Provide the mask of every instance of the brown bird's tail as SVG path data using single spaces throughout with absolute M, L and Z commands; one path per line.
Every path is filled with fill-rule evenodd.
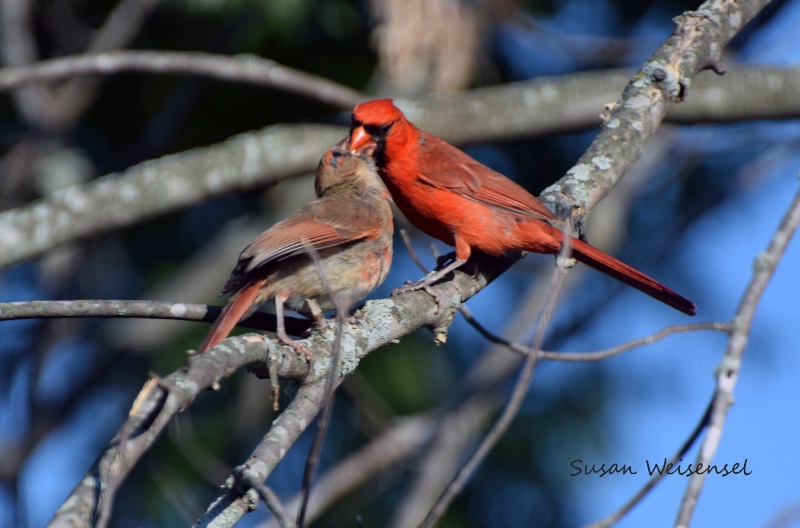
M 249 311 L 254 305 L 255 300 L 259 292 L 264 285 L 265 279 L 251 283 L 233 295 L 225 307 L 220 315 L 215 321 L 205 338 L 197 350 L 197 353 L 203 353 L 212 348 L 224 340 L 238 323 Z
M 692 302 L 655 280 L 628 265 L 582 241 L 573 237 L 571 240 L 572 256 L 577 260 L 640 291 L 690 316 L 695 315 L 696 307 Z

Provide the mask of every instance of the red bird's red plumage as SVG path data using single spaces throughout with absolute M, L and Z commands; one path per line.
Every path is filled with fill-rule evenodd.
M 526 251 L 549 254 L 558 253 L 562 248 L 563 231 L 555 226 L 560 223 L 550 210 L 518 184 L 475 160 L 462 151 L 435 136 L 416 128 L 388 98 L 359 104 L 353 111 L 350 148 L 357 149 L 373 142 L 376 146 L 374 156 L 381 176 L 396 204 L 412 224 L 429 235 L 455 247 L 455 260 L 447 269 L 454 269 L 468 259 L 473 249 L 492 255 L 515 251 Z M 570 244 L 576 259 L 689 315 L 695 315 L 695 305 L 669 288 L 609 255 L 573 237 Z

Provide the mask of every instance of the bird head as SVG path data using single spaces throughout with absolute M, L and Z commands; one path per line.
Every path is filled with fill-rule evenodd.
M 352 152 L 372 142 L 381 145 L 394 124 L 403 119 L 403 113 L 393 104 L 392 99 L 379 99 L 366 102 L 356 106 L 353 111 L 351 128 L 349 140 L 349 147 Z

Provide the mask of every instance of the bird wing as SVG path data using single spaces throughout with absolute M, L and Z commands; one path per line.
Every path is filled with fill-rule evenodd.
M 319 199 L 307 205 L 288 218 L 280 222 L 257 237 L 240 255 L 240 263 L 248 261 L 242 272 L 248 272 L 272 262 L 307 253 L 311 250 L 319 251 L 359 240 L 376 236 L 380 233 L 382 222 L 381 215 L 372 208 L 360 203 L 342 203 L 338 200 Z
M 491 207 L 504 210 L 512 213 L 550 221 L 557 219 L 544 204 L 515 182 L 475 160 L 462 151 L 435 136 L 423 132 L 417 165 L 420 169 L 420 180 L 426 184 L 453 192 Z

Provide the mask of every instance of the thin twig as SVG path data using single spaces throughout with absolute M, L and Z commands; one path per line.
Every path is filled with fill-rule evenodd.
M 296 526 L 291 516 L 285 508 L 278 497 L 272 490 L 260 481 L 254 472 L 245 466 L 241 466 L 236 470 L 240 470 L 239 479 L 242 483 L 256 491 L 272 513 L 281 528 L 292 528 Z M 238 473 L 235 469 L 234 473 Z
M 404 229 L 400 229 L 399 232 L 402 239 L 412 261 L 415 264 L 426 274 L 429 273 L 429 269 L 423 264 L 418 254 L 414 248 L 409 237 L 408 232 Z
M 502 413 L 474 452 L 462 467 L 437 501 L 420 526 L 424 528 L 429 528 L 435 525 L 441 518 L 454 498 L 458 495 L 468 479 L 509 427 L 519 410 L 523 402 L 538 359 L 538 353 L 529 353 L 524 362 L 518 380 Z M 548 293 L 537 322 L 536 331 L 530 347 L 532 351 L 538 350 L 543 340 L 544 334 L 549 325 L 564 278 L 564 264 L 570 253 L 570 236 L 565 236 L 554 277 L 550 282 Z M 571 229 L 571 222 L 565 224 L 565 232 L 569 233 Z
M 571 362 L 588 362 L 604 360 L 630 350 L 657 342 L 672 334 L 697 331 L 716 331 L 730 334 L 732 330 L 732 324 L 725 322 L 707 322 L 705 323 L 683 324 L 666 327 L 659 331 L 642 338 L 632 340 L 617 346 L 598 351 L 569 353 L 563 352 L 539 351 L 540 359 Z
M 707 472 L 698 469 L 708 467 L 718 447 L 723 432 L 728 411 L 733 402 L 733 392 L 737 382 L 744 351 L 755 313 L 762 295 L 800 222 L 800 192 L 799 190 L 765 251 L 758 255 L 755 260 L 753 276 L 745 291 L 732 321 L 733 331 L 724 357 L 716 370 L 716 386 L 709 428 L 693 466 L 699 470 L 692 474 L 680 506 L 676 522 L 677 527 L 688 527 L 705 480 Z
M 616 346 L 601 350 L 586 352 L 563 352 L 542 350 L 538 352 L 540 359 L 553 361 L 574 362 L 591 362 L 605 360 L 636 348 L 652 344 L 659 341 L 672 334 L 699 331 L 716 331 L 730 334 L 733 326 L 727 322 L 706 322 L 700 323 L 673 325 L 666 327 L 659 331 L 644 337 L 632 340 Z M 491 332 L 475 319 L 467 307 L 462 305 L 461 312 L 469 324 L 485 338 L 491 342 L 505 347 L 512 351 L 525 356 L 529 353 L 529 349 L 523 345 L 508 340 Z
M 297 526 L 301 528 L 305 527 L 307 509 L 315 473 L 329 425 L 334 401 L 334 394 L 338 384 L 336 383 L 344 321 L 351 305 L 345 295 L 333 291 L 324 272 L 318 252 L 311 246 L 304 242 L 305 249 L 314 263 L 317 273 L 325 290 L 334 303 L 336 308 L 335 322 L 336 326 L 336 332 L 331 355 L 331 362 L 327 379 L 325 403 L 319 417 L 317 429 L 309 452 L 304 471 L 300 506 L 297 516 Z

